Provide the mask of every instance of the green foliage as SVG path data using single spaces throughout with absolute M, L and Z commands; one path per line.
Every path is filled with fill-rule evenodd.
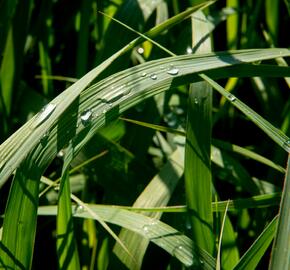
M 23 1 L 0 1 L 0 116 L 2 125 L 0 131 L 0 201 L 1 219 L 0 268 L 11 269 L 261 269 L 281 269 L 289 266 L 289 162 L 285 167 L 287 155 L 290 151 L 289 128 L 289 85 L 290 69 L 287 64 L 290 53 L 287 32 L 290 19 L 287 10 L 287 1 L 208 1 L 121 0 L 107 1 L 94 0 L 76 1 L 27 0 Z M 274 238 L 271 263 L 268 256 Z

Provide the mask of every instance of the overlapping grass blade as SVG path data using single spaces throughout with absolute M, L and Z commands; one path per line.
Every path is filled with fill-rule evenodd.
M 105 206 L 89 205 L 90 209 L 96 213 L 101 219 L 130 230 L 139 234 L 151 241 L 165 250 L 186 265 L 193 267 L 200 263 L 198 260 L 202 260 L 204 269 L 214 269 L 215 265 L 215 260 L 206 252 L 200 249 L 187 237 L 168 225 L 160 221 L 135 213 L 125 210 L 113 208 L 109 208 Z M 44 215 L 56 215 L 56 206 L 44 206 L 39 208 L 39 214 Z M 86 211 L 82 211 L 82 213 L 76 212 L 75 216 L 85 218 L 92 218 L 91 214 Z M 195 256 L 192 255 L 194 252 Z
M 39 141 L 43 136 L 53 125 L 60 116 L 77 98 L 84 89 L 102 72 L 116 59 L 143 41 L 143 38 L 137 38 L 123 48 L 94 69 L 89 72 L 78 81 L 67 89 L 52 101 L 52 102 L 56 107 L 41 129 L 37 129 L 31 128 L 37 117 L 33 118 L 22 127 L 0 146 L 1 159 L 0 162 L 0 186 L 2 186 L 9 176 L 25 157 L 28 153 Z M 145 36 L 153 37 L 166 30 L 188 17 L 192 13 L 199 7 L 193 7 L 173 17 L 161 24 L 148 31 Z M 17 154 L 11 149 L 18 149 Z M 56 105 L 62 103 L 61 107 Z M 28 139 L 32 137 L 34 138 L 32 140 Z
M 97 129 L 114 118 L 127 109 L 149 97 L 166 90 L 171 86 L 183 84 L 191 79 L 190 75 L 199 72 L 203 72 L 211 68 L 216 68 L 253 61 L 257 59 L 268 59 L 282 54 L 286 56 L 290 54 L 289 50 L 285 49 L 271 49 L 267 50 L 258 50 L 240 51 L 236 53 L 222 53 L 211 55 L 190 56 L 192 55 L 167 58 L 146 63 L 141 65 L 113 75 L 99 82 L 85 91 L 81 92 L 90 79 L 95 77 L 94 71 L 89 73 L 72 88 L 81 93 L 79 100 L 70 106 L 70 107 L 56 123 L 58 117 L 76 96 L 75 92 L 71 93 L 69 90 L 57 97 L 50 105 L 49 110 L 53 109 L 48 115 L 44 116 L 47 112 L 41 112 L 5 142 L 1 147 L 0 151 L 2 159 L 0 176 L 2 184 L 30 151 L 38 144 L 29 162 L 29 167 L 32 171 L 27 174 L 27 178 L 35 170 L 41 174 L 48 164 L 55 156 L 57 152 L 73 138 L 73 151 L 68 152 L 68 155 L 75 156 L 86 142 L 93 136 Z M 160 64 L 168 66 L 172 64 L 179 69 L 179 73 L 173 76 L 159 69 Z M 149 76 L 141 77 L 144 72 L 148 74 L 156 73 L 158 80 L 152 80 Z M 83 123 L 82 116 L 85 113 L 89 113 L 89 124 Z M 21 201 L 21 197 L 16 197 L 9 200 L 8 204 L 15 204 L 11 202 L 17 198 Z M 27 209 L 23 203 L 19 213 L 24 209 L 26 214 Z M 16 234 L 10 227 L 9 229 L 9 234 Z M 12 219 L 15 220 L 16 211 Z M 3 235 L 7 233 L 4 228 Z M 112 87 L 116 92 L 112 93 Z M 31 223 L 31 219 L 25 222 Z M 38 185 L 36 180 L 34 186 Z M 46 133 L 50 130 L 50 134 Z

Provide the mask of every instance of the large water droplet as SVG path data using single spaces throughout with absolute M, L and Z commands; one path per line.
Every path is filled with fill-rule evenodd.
M 146 71 L 145 73 L 144 71 L 141 75 L 141 77 L 146 77 L 147 75 Z
M 236 98 L 234 95 L 230 94 L 229 93 L 228 98 L 231 102 L 233 102 L 237 99 Z
M 79 205 L 76 205 L 74 210 L 74 214 L 80 214 L 84 212 L 85 212 L 85 210 L 84 206 L 77 204 Z
M 167 70 L 167 73 L 171 75 L 177 75 L 179 73 L 179 69 L 175 67 L 169 67 L 171 68 Z
M 150 77 L 152 80 L 156 80 L 157 79 L 157 75 L 154 73 L 150 75 Z
M 92 115 L 92 111 L 90 110 L 85 110 L 81 115 L 80 117 L 81 121 L 81 123 L 85 126 L 89 125 L 91 123 Z
M 43 123 L 43 122 L 49 118 L 54 111 L 56 107 L 56 105 L 52 103 L 48 103 L 50 104 L 45 105 L 37 115 L 37 116 L 34 123 L 33 122 L 32 127 L 33 129 L 37 127 Z

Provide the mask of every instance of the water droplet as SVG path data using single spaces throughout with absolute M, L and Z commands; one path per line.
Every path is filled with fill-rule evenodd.
M 146 234 L 148 234 L 150 232 L 149 227 L 148 225 L 144 225 L 142 228 L 143 232 Z
M 92 115 L 92 111 L 90 110 L 86 110 L 81 114 L 80 118 L 81 120 L 81 123 L 85 126 L 86 126 L 91 123 Z
M 146 71 L 145 73 L 144 71 L 141 75 L 141 77 L 146 77 L 147 75 Z
M 54 111 L 56 107 L 56 105 L 52 103 L 48 103 L 50 104 L 45 105 L 37 115 L 37 116 L 34 123 L 33 122 L 32 127 L 33 129 L 37 127 L 43 123 L 43 122 L 49 118 Z
M 237 99 L 236 98 L 234 95 L 230 94 L 229 93 L 228 98 L 231 102 L 233 102 Z
M 132 89 L 131 88 L 127 88 L 123 91 L 122 95 L 123 93 L 123 96 L 125 96 L 131 93 Z
M 175 67 L 171 67 L 171 68 L 167 70 L 167 73 L 171 75 L 177 75 L 179 73 L 179 69 Z
M 194 103 L 197 105 L 199 102 L 197 98 L 194 98 Z
M 188 54 L 192 54 L 193 51 L 191 47 L 187 47 L 186 52 Z
M 63 149 L 61 150 L 57 153 L 57 157 L 59 158 L 63 158 L 65 154 L 64 150 Z
M 150 75 L 150 77 L 152 80 L 156 80 L 157 79 L 157 75 L 154 73 Z
M 44 146 L 47 144 L 49 136 L 49 131 L 45 132 L 40 140 L 41 145 Z
M 202 260 L 200 260 L 200 264 L 203 265 L 204 263 L 204 261 Z
M 164 70 L 166 68 L 164 66 L 160 66 L 160 70 Z
M 80 214 L 84 212 L 85 212 L 85 210 L 84 206 L 80 205 L 76 205 L 74 210 L 74 214 Z
M 143 54 L 144 52 L 144 48 L 140 47 L 137 49 L 137 51 L 139 54 Z

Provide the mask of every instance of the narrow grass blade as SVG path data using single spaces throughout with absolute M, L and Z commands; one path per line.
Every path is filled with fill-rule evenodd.
M 141 208 L 142 207 L 161 207 L 167 205 L 168 202 L 179 180 L 183 173 L 183 152 L 180 148 L 176 148 L 178 149 L 170 156 L 168 161 L 161 170 L 151 181 L 143 191 L 133 205 L 133 207 Z M 143 258 L 149 243 L 148 239 L 144 238 L 138 234 L 132 232 L 124 229 L 122 229 L 119 236 L 121 240 L 125 242 L 136 261 L 134 261 L 124 253 L 123 249 L 120 248 L 119 245 L 115 245 L 114 250 L 115 253 L 124 264 L 130 269 L 141 269 Z M 143 214 L 157 220 L 161 218 L 162 212 L 148 212 Z
M 170 226 L 160 221 L 144 216 L 144 215 L 135 213 L 125 210 L 113 208 L 109 208 L 105 206 L 98 206 L 94 205 L 88 207 L 97 215 L 93 216 L 87 211 L 76 212 L 74 216 L 85 218 L 94 218 L 98 217 L 107 222 L 109 222 L 130 230 L 139 234 L 146 238 L 165 250 L 184 264 L 190 267 L 195 267 L 200 264 L 202 264 L 204 269 L 215 269 L 215 260 L 205 251 L 198 248 L 189 238 Z M 40 206 L 38 213 L 41 215 L 56 215 L 56 206 Z
M 185 157 L 184 169 L 186 198 L 191 222 L 192 232 L 192 239 L 196 242 L 198 246 L 206 250 L 209 254 L 213 255 L 215 250 L 213 230 L 213 218 L 211 206 L 212 196 L 212 185 L 210 153 L 211 146 L 212 104 L 212 90 L 209 84 L 205 82 L 192 83 L 189 90 L 186 132 Z M 192 18 L 192 44 L 198 53 L 211 51 L 211 41 L 209 38 L 203 39 L 208 36 L 209 30 L 206 18 L 202 12 L 196 12 Z
M 222 249 L 221 251 L 222 245 L 223 235 L 225 226 L 226 218 L 227 213 L 229 204 L 229 200 L 228 199 L 226 206 L 223 217 L 221 228 L 219 239 L 218 246 L 217 256 L 216 265 L 216 270 L 220 270 L 221 268 L 221 255 Z
M 282 196 L 280 209 L 278 221 L 278 225 L 277 232 L 275 240 L 272 251 L 272 256 L 269 269 L 289 269 L 290 267 L 290 221 L 289 209 L 290 201 L 290 154 L 288 158 L 286 174 Z
M 255 152 L 243 147 L 223 141 L 215 139 L 212 139 L 213 146 L 220 148 L 220 149 L 225 150 L 232 152 L 237 153 L 247 158 L 249 158 L 266 165 L 282 173 L 285 173 L 285 169 L 281 166 L 275 163 L 271 160 Z M 135 120 L 122 117 L 119 118 L 123 120 L 125 120 L 124 121 L 149 128 L 160 131 L 182 136 L 185 136 L 186 134 L 183 130 L 179 130 L 171 128 L 164 126 L 157 125 L 145 122 Z M 214 155 L 212 155 L 212 160 L 214 157 Z
M 59 269 L 65 269 L 80 270 L 80 263 L 77 248 L 73 222 L 72 209 L 70 195 L 70 189 L 69 174 L 65 164 L 64 165 L 60 186 L 59 193 L 58 205 L 57 222 L 57 243 L 58 265 Z
M 256 267 L 260 260 L 262 258 L 273 239 L 276 231 L 277 222 L 277 218 L 276 216 L 264 230 L 252 245 L 242 257 L 238 263 L 234 268 L 234 270 L 252 269 L 256 269 Z M 274 268 L 277 269 L 288 269 L 283 267 L 281 268 Z

